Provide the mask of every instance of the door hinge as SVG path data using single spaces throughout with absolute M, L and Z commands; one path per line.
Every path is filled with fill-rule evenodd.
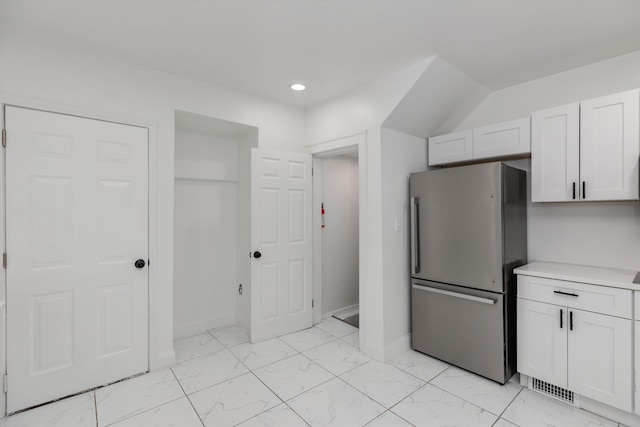
M 8 391 L 8 377 L 6 373 L 3 377 L 3 390 L 6 394 Z
M 5 147 L 6 147 L 6 130 L 4 129 L 2 129 L 2 146 Z
M 3 264 L 3 268 L 7 269 L 7 253 L 3 253 L 2 260 Z

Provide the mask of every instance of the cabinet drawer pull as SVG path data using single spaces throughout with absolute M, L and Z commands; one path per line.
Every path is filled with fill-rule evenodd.
M 584 180 L 582 183 L 582 199 L 586 199 L 586 183 Z
M 555 290 L 554 289 L 554 293 L 558 294 L 567 295 L 565 296 L 579 297 L 579 295 L 575 293 L 569 293 L 561 291 Z
M 575 200 L 576 198 L 576 182 L 573 182 L 573 195 L 572 199 Z

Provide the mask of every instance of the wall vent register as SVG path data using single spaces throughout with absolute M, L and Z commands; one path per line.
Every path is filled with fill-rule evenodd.
M 575 397 L 574 392 L 561 387 L 556 386 L 550 383 L 537 379 L 538 378 L 529 377 L 529 389 L 533 390 L 561 401 L 572 405 L 577 407 L 577 403 Z

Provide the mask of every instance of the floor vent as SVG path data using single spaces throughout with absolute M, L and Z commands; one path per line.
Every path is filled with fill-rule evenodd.
M 547 382 L 534 378 L 530 378 L 530 383 L 529 388 L 533 390 L 561 401 L 575 406 L 577 405 L 575 398 L 574 392 L 568 390 L 551 384 Z

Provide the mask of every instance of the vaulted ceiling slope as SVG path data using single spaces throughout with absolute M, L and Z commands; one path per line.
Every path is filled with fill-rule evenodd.
M 180 76 L 268 98 L 304 108 L 312 106 L 436 55 L 491 91 L 533 79 L 640 49 L 640 0 L 496 0 L 372 1 L 354 0 L 328 1 L 301 0 L 297 1 L 130 0 L 126 1 L 97 0 L 87 1 L 65 0 L 36 1 L 30 0 L 0 0 L 0 36 L 9 32 L 34 38 L 41 37 L 67 45 L 77 45 Z M 309 86 L 305 93 L 294 93 L 287 87 L 298 80 Z

